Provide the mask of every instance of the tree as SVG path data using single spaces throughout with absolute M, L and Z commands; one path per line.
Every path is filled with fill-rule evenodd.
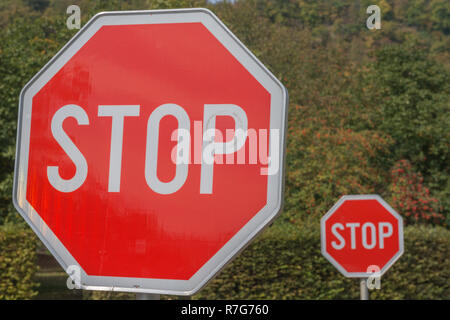
M 424 185 L 422 176 L 418 173 L 414 171 L 408 160 L 401 160 L 396 163 L 391 172 L 392 178 L 392 182 L 389 188 L 390 198 L 392 206 L 404 217 L 406 223 L 413 223 L 422 222 L 439 224 L 444 221 L 444 216 L 439 213 L 439 205 L 437 199 L 430 196 L 429 189 Z
M 300 106 L 295 106 L 293 111 L 302 118 L 291 117 L 289 124 L 287 151 L 287 160 L 285 217 L 292 220 L 307 216 L 318 218 L 325 214 L 340 196 L 347 194 L 358 194 L 377 193 L 379 186 L 384 184 L 386 180 L 379 168 L 374 163 L 374 159 L 386 152 L 391 142 L 389 138 L 374 130 L 355 131 L 350 129 L 329 126 L 324 119 L 312 117 L 303 117 L 306 107 Z
M 50 3 L 50 0 L 24 0 L 25 3 L 34 10 L 43 12 L 49 5 Z
M 409 160 L 415 169 L 424 176 L 424 181 L 430 188 L 432 192 L 442 203 L 445 211 L 449 213 L 450 197 L 449 173 L 450 153 L 450 131 L 448 130 L 450 122 L 450 107 L 448 96 L 450 89 L 450 73 L 441 65 L 427 56 L 426 49 L 415 44 L 404 43 L 406 44 L 386 46 L 376 53 L 376 61 L 373 66 L 374 73 L 368 75 L 370 80 L 374 85 L 373 97 L 381 107 L 377 116 L 377 124 L 380 129 L 392 137 L 395 142 L 391 150 L 393 156 L 390 161 L 397 161 L 401 159 Z

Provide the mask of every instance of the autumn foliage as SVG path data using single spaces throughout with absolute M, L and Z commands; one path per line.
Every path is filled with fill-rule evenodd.
M 287 164 L 289 169 L 286 174 L 287 193 L 286 198 L 286 215 L 293 222 L 298 211 L 303 212 L 309 216 L 320 217 L 331 207 L 338 197 L 347 194 L 366 194 L 375 193 L 378 185 L 383 184 L 383 173 L 374 165 L 373 160 L 381 153 L 385 152 L 390 140 L 387 136 L 375 131 L 355 131 L 349 128 L 334 128 L 328 125 L 324 120 L 317 118 L 300 117 L 295 120 L 293 115 L 289 123 L 287 150 Z M 295 106 L 293 113 L 297 112 L 300 116 L 305 114 L 304 106 Z
M 428 188 L 423 185 L 423 178 L 420 173 L 415 172 L 411 164 L 408 160 L 401 160 L 396 163 L 391 172 L 392 183 L 389 189 L 391 196 L 391 205 L 401 214 L 402 214 L 406 223 L 429 222 L 439 224 L 444 221 L 444 216 L 439 213 L 439 204 L 437 199 L 431 196 Z

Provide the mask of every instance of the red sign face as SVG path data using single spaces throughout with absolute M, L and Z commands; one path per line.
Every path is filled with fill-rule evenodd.
M 16 206 L 65 268 L 74 265 L 81 267 L 81 286 L 85 288 L 113 287 L 117 290 L 188 294 L 196 291 L 278 213 L 281 203 L 283 150 L 274 146 L 283 146 L 286 99 L 285 89 L 229 32 L 211 12 L 201 10 L 130 13 L 97 15 L 22 93 L 22 120 L 15 190 Z M 259 147 L 255 161 L 254 145 Z M 277 162 L 275 171 L 268 167 Z
M 343 196 L 321 220 L 322 254 L 342 273 L 348 277 L 366 277 L 376 272 L 381 275 L 403 254 L 403 225 L 402 218 L 380 197 L 376 195 L 361 195 L 357 196 Z

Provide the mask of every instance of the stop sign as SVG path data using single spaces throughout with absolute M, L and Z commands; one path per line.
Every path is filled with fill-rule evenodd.
M 403 253 L 403 224 L 401 216 L 378 195 L 346 195 L 339 200 L 321 220 L 321 245 L 322 253 L 344 276 L 365 278 L 376 272 L 380 277 Z
M 79 268 L 80 286 L 85 289 L 111 290 L 171 294 L 191 294 L 197 291 L 279 213 L 282 203 L 284 140 L 287 109 L 287 90 L 210 11 L 203 9 L 109 12 L 96 15 L 70 41 L 22 90 L 19 109 L 19 122 L 13 199 L 16 207 L 65 270 Z

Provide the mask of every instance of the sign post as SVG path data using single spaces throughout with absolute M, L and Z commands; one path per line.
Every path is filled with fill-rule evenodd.
M 160 295 L 156 294 L 142 293 L 136 293 L 136 300 L 160 300 Z
M 369 300 L 369 292 L 367 284 L 367 278 L 361 278 L 360 283 L 360 300 Z
M 22 90 L 20 99 L 13 200 L 16 208 L 65 270 L 75 270 L 81 289 L 133 292 L 140 298 L 157 298 L 160 294 L 191 295 L 198 291 L 276 217 L 282 208 L 285 136 L 288 97 L 286 89 L 273 75 L 231 32 L 211 11 L 204 9 L 180 9 L 175 10 L 104 12 L 93 17 Z
M 403 222 L 401 216 L 378 195 L 345 195 L 321 218 L 321 251 L 325 258 L 329 261 L 346 277 L 360 278 L 360 292 L 361 300 L 369 300 L 368 279 L 375 275 L 379 279 L 397 260 L 403 253 Z

